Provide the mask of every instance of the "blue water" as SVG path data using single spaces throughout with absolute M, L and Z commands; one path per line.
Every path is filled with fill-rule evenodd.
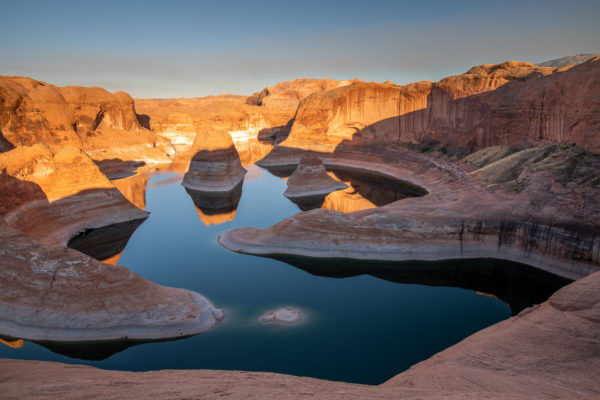
M 118 263 L 156 283 L 193 290 L 203 294 L 218 307 L 226 310 L 227 318 L 210 332 L 179 340 L 147 343 L 129 347 L 101 361 L 87 361 L 58 354 L 29 341 L 19 350 L 0 345 L 0 357 L 5 357 L 83 363 L 109 369 L 142 370 L 199 368 L 265 371 L 372 384 L 378 384 L 473 333 L 510 316 L 510 308 L 497 298 L 478 294 L 467 289 L 395 283 L 365 275 L 348 278 L 333 278 L 314 276 L 288 264 L 271 259 L 237 254 L 221 248 L 216 241 L 217 234 L 228 229 L 245 226 L 266 227 L 298 212 L 299 208 L 283 196 L 286 182 L 252 165 L 250 172 L 259 178 L 245 180 L 235 219 L 218 225 L 205 226 L 198 217 L 191 198 L 180 184 L 154 185 L 146 191 L 146 208 L 152 215 L 133 234 Z M 256 319 L 265 312 L 281 306 L 297 306 L 306 313 L 305 324 L 286 327 L 261 324 Z M 165 179 L 164 174 L 152 180 Z

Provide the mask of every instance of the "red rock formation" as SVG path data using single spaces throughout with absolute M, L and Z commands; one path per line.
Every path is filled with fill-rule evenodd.
M 239 156 L 229 134 L 224 131 L 213 130 L 211 129 L 199 133 L 196 137 L 193 147 L 195 154 L 190 163 L 189 168 L 183 179 L 182 185 L 187 188 L 195 191 L 210 192 L 228 192 L 240 185 L 246 172 L 241 165 Z
M 450 77 L 436 83 L 420 82 L 404 86 L 359 82 L 355 82 L 348 86 L 312 94 L 302 101 L 299 107 L 288 139 L 284 142 L 286 146 L 330 152 L 343 141 L 357 143 L 432 143 L 439 146 L 461 147 L 469 151 L 492 145 L 521 145 L 543 141 L 574 143 L 591 151 L 600 152 L 600 138 L 597 134 L 600 123 L 594 116 L 600 114 L 600 57 L 577 66 L 557 69 L 538 67 L 528 63 L 508 62 L 496 65 L 490 64 L 472 68 L 466 74 Z
M 95 242 L 94 250 L 105 256 L 120 251 L 133 231 L 149 215 L 125 199 L 87 155 L 77 148 L 65 147 L 55 152 L 42 144 L 29 147 L 18 147 L 0 155 L 0 192 L 3 196 L 0 207 L 0 332 L 5 335 L 27 339 L 67 341 L 133 338 L 154 339 L 199 333 L 211 328 L 223 314 L 199 294 L 184 290 L 163 287 L 149 282 L 124 268 L 109 266 L 76 251 L 64 247 L 75 236 L 79 247 L 87 248 L 91 239 Z
M 293 81 L 279 83 L 251 96 L 222 95 L 199 98 L 155 99 L 135 99 L 136 107 L 141 116 L 142 123 L 153 131 L 171 140 L 173 144 L 192 145 L 196 131 L 208 128 L 230 132 L 234 140 L 257 137 L 262 130 L 272 135 L 272 128 L 284 126 L 292 118 L 301 99 L 313 92 L 339 86 L 347 83 L 326 79 L 298 79 Z
M 287 254 L 307 257 L 402 261 L 409 260 L 433 260 L 463 258 L 497 258 L 526 263 L 556 274 L 575 279 L 600 270 L 600 260 L 598 232 L 600 210 L 597 200 L 599 183 L 597 173 L 600 163 L 600 157 L 573 148 L 553 145 L 521 151 L 470 174 L 455 165 L 427 156 L 404 151 L 377 151 L 377 162 L 371 153 L 357 150 L 318 155 L 326 165 L 367 170 L 410 182 L 426 189 L 429 193 L 422 197 L 404 199 L 376 209 L 347 214 L 318 210 L 298 214 L 266 229 L 242 228 L 222 233 L 219 237 L 219 244 L 234 251 L 259 255 Z M 283 162 L 289 162 L 284 153 Z
M 287 181 L 287 188 L 284 194 L 287 198 L 298 199 L 312 197 L 320 197 L 322 201 L 326 195 L 334 191 L 345 189 L 349 186 L 327 175 L 324 163 L 317 157 L 306 154 L 300 161 L 298 166 Z
M 74 147 L 64 147 L 54 151 L 41 143 L 30 147 L 25 146 L 0 154 L 0 170 L 4 170 L 12 177 L 37 184 L 50 202 L 90 189 L 112 189 L 113 185 L 84 152 Z M 34 199 L 26 199 L 30 201 Z
M 217 309 L 206 299 L 198 294 L 186 290 L 163 287 L 150 282 L 122 267 L 115 267 L 102 263 L 74 250 L 53 246 L 45 246 L 6 224 L 0 219 L 0 331 L 3 335 L 32 340 L 77 341 L 87 340 L 144 339 L 174 338 L 199 333 L 212 328 L 223 315 L 222 311 Z
M 132 98 L 124 92 L 110 93 L 99 87 L 88 88 L 71 86 L 62 88 L 23 77 L 0 77 L 0 151 L 5 151 L 14 147 L 29 146 L 40 143 L 52 146 L 72 146 L 85 150 L 93 159 L 119 158 L 126 160 L 143 160 L 149 162 L 168 162 L 173 150 L 169 142 L 139 125 Z

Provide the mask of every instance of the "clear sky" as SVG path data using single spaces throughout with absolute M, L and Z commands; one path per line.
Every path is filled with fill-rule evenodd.
M 0 0 L 0 74 L 28 76 L 57 85 L 101 86 L 111 91 L 124 90 L 136 97 L 192 97 L 223 93 L 250 94 L 280 81 L 303 78 L 361 79 L 371 81 L 391 81 L 401 84 L 422 80 L 438 80 L 445 76 L 464 72 L 474 65 L 512 60 L 540 62 L 576 53 L 600 53 L 600 0 L 444 1 L 415 0 L 411 1 L 350 0 L 252 1 L 233 0 L 191 1 L 164 0 L 160 1 L 95 0 L 52 1 Z

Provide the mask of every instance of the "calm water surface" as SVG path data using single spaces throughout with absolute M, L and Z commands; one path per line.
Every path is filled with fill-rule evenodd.
M 249 166 L 237 210 L 221 215 L 208 215 L 196 209 L 190 196 L 178 182 L 177 174 L 163 174 L 151 179 L 146 190 L 146 208 L 152 215 L 133 234 L 118 263 L 159 284 L 189 289 L 201 293 L 227 313 L 226 319 L 210 332 L 179 340 L 145 343 L 128 347 L 117 343 L 97 354 L 86 344 L 62 348 L 26 342 L 19 350 L 0 345 L 0 357 L 61 361 L 69 363 L 83 363 L 109 369 L 144 370 L 195 368 L 267 371 L 370 384 L 378 384 L 473 333 L 510 316 L 510 307 L 495 297 L 462 288 L 399 283 L 366 275 L 342 278 L 316 276 L 283 262 L 271 259 L 237 254 L 221 248 L 216 241 L 217 233 L 242 226 L 266 227 L 298 212 L 299 208 L 281 194 L 285 191 L 285 181 L 255 166 Z M 267 311 L 280 306 L 297 306 L 306 313 L 305 323 L 293 327 L 271 326 L 258 323 L 258 317 Z M 53 347 L 55 351 L 87 358 L 107 358 L 95 361 L 67 357 L 46 348 Z

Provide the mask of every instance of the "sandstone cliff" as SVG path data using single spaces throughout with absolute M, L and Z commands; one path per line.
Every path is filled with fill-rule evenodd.
M 223 95 L 197 98 L 159 99 L 136 99 L 135 101 L 142 125 L 167 138 L 175 145 L 192 145 L 196 132 L 203 129 L 210 128 L 229 132 L 235 141 L 243 141 L 249 138 L 256 138 L 260 133 L 264 136 L 275 135 L 279 129 L 283 129 L 289 120 L 293 117 L 301 99 L 314 92 L 340 86 L 348 83 L 327 79 L 299 79 L 289 82 L 282 82 L 264 89 L 259 93 L 249 96 Z
M 141 126 L 138 121 L 132 98 L 124 92 L 116 92 L 112 94 L 99 87 L 59 87 L 24 77 L 5 77 L 0 77 L 0 151 L 6 151 L 15 147 L 26 146 L 42 143 L 51 146 L 72 146 L 85 150 L 93 159 L 119 158 L 126 160 L 143 160 L 147 162 L 168 162 L 173 152 L 171 145 L 163 138 L 154 134 Z
M 527 63 L 510 62 L 494 65 L 488 64 L 472 68 L 465 74 L 446 78 L 438 82 L 420 82 L 404 86 L 359 82 L 343 87 L 312 94 L 302 101 L 297 111 L 289 138 L 284 142 L 285 146 L 332 152 L 341 142 L 357 144 L 409 143 L 452 148 L 467 152 L 493 145 L 525 145 L 547 141 L 562 143 L 574 143 L 583 148 L 596 152 L 600 152 L 600 138 L 597 134 L 600 123 L 596 117 L 600 112 L 600 58 L 596 58 L 578 66 L 556 69 L 535 66 Z
M 31 182 L 38 185 L 50 202 L 75 194 L 88 189 L 103 189 L 113 188 L 112 184 L 84 152 L 74 147 L 63 147 L 54 151 L 44 144 L 37 144 L 30 147 L 26 146 L 20 147 L 8 152 L 0 153 L 0 170 L 4 170 L 7 174 L 20 180 Z M 20 198 L 25 202 L 32 199 Z

